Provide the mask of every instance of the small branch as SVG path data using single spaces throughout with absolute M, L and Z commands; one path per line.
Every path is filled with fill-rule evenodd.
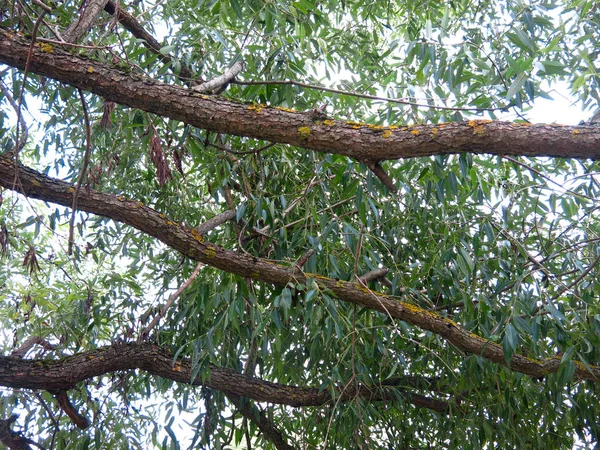
M 390 270 L 384 267 L 385 268 L 381 268 L 370 271 L 366 273 L 359 278 L 359 280 L 362 284 L 366 284 L 370 281 L 377 280 L 382 280 L 386 276 L 389 271 Z M 384 283 L 383 280 L 382 283 Z
M 149 336 L 150 331 L 157 325 L 160 320 L 166 313 L 176 300 L 182 293 L 191 283 L 196 277 L 199 273 L 203 265 L 202 263 L 198 263 L 194 271 L 190 277 L 172 294 L 167 302 L 159 312 L 153 319 L 151 323 L 144 329 L 140 335 L 139 340 L 140 342 Z
M 398 193 L 398 189 L 382 167 L 379 162 L 366 162 L 368 167 L 390 191 L 394 194 Z
M 51 392 L 54 396 L 58 403 L 60 407 L 67 415 L 76 426 L 81 429 L 86 429 L 90 426 L 90 422 L 86 417 L 79 413 L 75 407 L 71 402 L 68 397 L 65 390 Z
M 277 80 L 255 81 L 247 81 L 233 80 L 232 83 L 242 85 L 289 85 L 301 87 L 309 89 L 349 96 L 368 99 L 378 101 L 401 104 L 425 108 L 454 111 L 473 111 L 477 112 L 492 111 L 506 111 L 507 107 L 484 108 L 466 107 L 468 108 L 440 106 L 418 103 L 403 99 L 395 99 L 365 94 L 331 88 L 290 80 Z
M 237 151 L 225 146 L 220 146 L 213 143 L 207 142 L 205 145 L 215 148 L 222 151 L 236 155 L 240 155 L 257 154 L 272 147 L 277 144 L 270 143 L 256 149 L 250 150 L 241 151 Z
M 242 71 L 243 67 L 243 61 L 237 61 L 221 75 L 211 80 L 194 87 L 192 89 L 199 92 L 213 92 L 217 94 L 221 92 L 226 88 L 228 84 L 232 82 L 238 74 Z
M 71 47 L 87 49 L 98 50 L 112 49 L 114 47 L 111 45 L 99 46 L 78 44 L 74 43 L 39 37 L 37 40 L 41 42 L 44 42 L 56 45 Z
M 71 24 L 63 34 L 64 40 L 68 42 L 77 43 L 88 31 L 92 26 L 93 23 L 104 8 L 108 1 L 109 0 L 86 0 L 81 8 L 81 13 L 77 20 Z
M 48 6 L 40 0 L 32 0 L 32 4 L 33 3 L 43 9 L 47 14 L 51 14 L 52 12 L 52 8 L 49 6 Z
M 301 271 L 303 266 L 304 266 L 310 257 L 315 253 L 313 249 L 309 249 L 307 252 L 300 257 L 294 266 L 294 270 L 298 270 Z
M 549 302 L 553 302 L 566 292 L 571 290 L 575 287 L 597 266 L 600 261 L 600 254 L 575 280 L 568 285 L 564 287 L 549 300 Z M 536 311 L 537 312 L 542 307 L 538 307 Z
M 288 444 L 282 433 L 268 418 L 265 413 L 261 411 L 255 406 L 250 404 L 248 399 L 232 394 L 227 394 L 227 398 L 231 401 L 241 414 L 248 420 L 254 423 L 262 433 L 264 437 L 274 445 L 277 450 L 295 450 L 295 447 Z
M 11 356 L 23 358 L 26 354 L 33 346 L 37 344 L 41 345 L 44 349 L 49 350 L 54 350 L 55 346 L 51 344 L 40 336 L 31 336 L 19 347 L 11 353 Z
M 215 216 L 203 223 L 196 227 L 195 230 L 201 235 L 206 235 L 210 231 L 228 221 L 232 220 L 236 218 L 236 210 L 228 210 Z
M 0 81 L 0 89 L 7 100 L 17 115 L 22 131 L 20 139 L 17 137 L 13 151 L 17 155 L 24 146 L 27 141 L 28 137 L 28 132 L 26 124 L 20 111 L 19 107 L 13 98 L 9 90 L 5 85 L 1 78 Z
M 135 18 L 124 10 L 120 5 L 112 0 L 108 0 L 104 8 L 106 12 L 116 17 L 120 24 L 126 29 L 135 37 L 142 40 L 145 46 L 154 53 L 158 55 L 162 62 L 166 64 L 170 64 L 175 60 L 169 55 L 160 53 L 162 46 L 153 36 L 149 34 Z M 180 61 L 181 67 L 178 77 L 180 80 L 188 85 L 192 83 L 196 76 L 192 70 Z
M 525 168 L 539 176 L 541 178 L 559 187 L 565 191 L 565 192 L 578 197 L 583 198 L 590 200 L 595 201 L 595 198 L 564 188 L 564 184 L 556 181 L 531 166 L 516 159 L 508 156 L 502 155 L 503 158 L 507 160 Z

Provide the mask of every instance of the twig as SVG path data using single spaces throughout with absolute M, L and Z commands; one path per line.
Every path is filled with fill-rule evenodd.
M 576 278 L 573 282 L 566 286 L 551 298 L 548 302 L 552 302 L 557 299 L 564 293 L 571 290 L 585 278 L 594 268 L 600 261 L 600 254 L 582 273 L 579 277 Z M 539 306 L 538 309 L 539 311 Z
M 434 109 L 456 111 L 475 111 L 477 112 L 506 110 L 508 107 L 482 108 L 471 107 L 465 108 L 457 107 L 439 106 L 414 102 L 403 99 L 396 99 L 365 94 L 325 87 L 292 80 L 276 80 L 254 81 L 247 81 L 233 80 L 231 84 L 248 85 L 291 85 L 321 91 L 367 99 L 384 102 L 401 104 L 419 107 Z
M 44 17 L 48 12 L 49 7 L 48 7 L 39 0 L 42 10 L 35 23 L 32 31 L 31 40 L 23 74 L 23 79 L 17 104 L 17 123 L 15 135 L 16 135 L 16 143 L 19 143 L 19 135 L 20 125 L 22 122 L 22 107 L 24 92 L 26 88 L 27 77 L 31 64 L 34 46 L 35 44 L 39 27 L 42 22 Z M 14 154 L 15 166 L 16 170 L 18 166 L 18 156 L 21 149 L 16 147 Z M 16 186 L 18 181 L 18 174 L 15 173 L 14 185 Z
M 24 146 L 27 141 L 28 137 L 28 132 L 26 124 L 23 118 L 22 114 L 19 113 L 20 109 L 2 80 L 0 78 L 0 89 L 7 100 L 16 113 L 22 129 L 22 135 L 20 141 L 18 139 L 18 134 L 16 137 L 15 147 L 13 151 L 16 155 Z
M 259 148 L 254 150 L 236 151 L 228 147 L 224 146 L 220 146 L 213 143 L 207 142 L 206 145 L 217 149 L 229 153 L 236 155 L 241 155 L 256 154 L 268 149 L 277 144 L 274 143 L 270 143 Z
M 37 41 L 44 42 L 57 45 L 73 47 L 80 48 L 96 50 L 112 49 L 114 47 L 111 45 L 100 46 L 79 44 L 63 41 L 45 38 L 38 38 Z
M 529 165 L 511 157 L 502 155 L 503 158 L 514 163 L 523 167 L 533 172 L 542 178 L 564 189 L 564 185 L 554 180 L 550 177 L 546 175 L 534 168 Z M 597 199 L 576 192 L 565 188 L 565 192 L 566 192 L 575 196 L 583 198 L 594 201 Z
M 148 336 L 150 332 L 158 323 L 175 301 L 182 293 L 192 282 L 196 277 L 199 273 L 203 265 L 202 263 L 198 263 L 194 271 L 188 279 L 172 294 L 167 302 L 155 317 L 152 321 L 142 332 L 139 339 L 140 342 Z
M 91 130 L 87 108 L 83 92 L 81 89 L 78 89 L 83 111 L 86 131 L 86 147 L 82 166 L 74 193 L 72 207 L 72 211 L 69 226 L 69 233 L 67 254 L 72 255 L 74 236 L 74 224 L 78 198 L 84 178 L 86 174 L 91 150 Z

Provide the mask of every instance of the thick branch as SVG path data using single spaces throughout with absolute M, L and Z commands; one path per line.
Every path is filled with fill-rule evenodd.
M 382 127 L 340 120 L 313 121 L 312 114 L 233 102 L 216 96 L 201 95 L 192 90 L 160 83 L 55 49 L 51 52 L 35 45 L 30 66 L 30 71 L 100 95 L 105 99 L 184 122 L 196 127 L 218 132 L 267 140 L 274 143 L 284 143 L 322 152 L 344 155 L 360 161 L 378 161 L 402 158 L 464 152 L 512 155 L 588 158 L 600 158 L 600 128 L 588 126 L 574 127 L 554 125 L 540 125 L 528 126 L 504 122 L 476 121 L 407 127 Z M 23 69 L 26 64 L 29 41 L 14 33 L 0 29 L 0 62 Z
M 320 392 L 318 388 L 299 387 L 274 383 L 238 373 L 234 370 L 211 366 L 209 378 L 203 383 L 201 377 L 193 377 L 193 367 L 189 360 L 174 361 L 173 354 L 157 346 L 148 343 L 136 344 L 126 344 L 120 343 L 56 360 L 28 360 L 9 356 L 0 357 L 0 386 L 24 389 L 40 389 L 52 391 L 65 391 L 71 389 L 79 382 L 117 371 L 139 369 L 161 377 L 184 383 L 206 386 L 236 396 L 243 396 L 257 401 L 288 405 L 293 407 L 322 406 L 334 401 L 348 401 L 358 397 L 367 398 L 374 401 L 383 400 L 394 400 L 398 394 L 404 396 L 409 403 L 439 412 L 447 412 L 449 406 L 446 402 L 407 392 L 401 389 L 382 386 L 371 387 L 362 385 L 348 389 L 339 389 L 340 397 L 333 399 L 328 389 Z
M 291 271 L 286 267 L 267 260 L 229 251 L 204 239 L 197 231 L 178 224 L 140 202 L 89 189 L 78 200 L 79 209 L 125 223 L 155 238 L 192 259 L 231 273 L 285 287 L 291 281 L 307 285 L 313 283 L 343 301 L 378 311 L 391 318 L 401 320 L 438 335 L 462 351 L 480 356 L 500 365 L 507 365 L 502 346 L 468 331 L 452 320 L 412 304 L 400 301 L 393 297 L 366 289 L 362 284 L 331 279 L 318 275 Z M 44 175 L 21 165 L 4 155 L 0 157 L 0 186 L 13 190 L 17 190 L 27 196 L 69 207 L 73 204 L 74 185 Z M 558 371 L 561 359 L 557 357 L 539 360 L 515 354 L 508 365 L 512 370 L 534 377 L 539 378 Z M 591 366 L 588 371 L 583 363 L 576 361 L 574 378 L 600 381 L 600 366 Z M 15 167 L 18 167 L 19 186 L 15 186 Z

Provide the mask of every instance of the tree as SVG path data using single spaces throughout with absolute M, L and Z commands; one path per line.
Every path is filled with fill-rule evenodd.
M 170 0 L 127 3 L 102 0 L 57 3 L 0 2 L 1 123 L 0 214 L 2 355 L 0 359 L 0 441 L 8 448 L 268 448 L 570 448 L 598 443 L 600 356 L 598 169 L 600 130 L 593 121 L 576 126 L 530 124 L 527 113 L 536 98 L 549 98 L 555 83 L 563 83 L 586 109 L 600 102 L 596 63 L 600 12 L 594 1 L 502 2 L 263 2 Z M 511 112 L 514 122 L 497 121 Z

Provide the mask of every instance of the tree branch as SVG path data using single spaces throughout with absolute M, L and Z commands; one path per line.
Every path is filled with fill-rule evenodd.
M 192 89 L 199 92 L 213 92 L 218 93 L 222 92 L 233 79 L 242 71 L 243 67 L 243 61 L 237 61 L 221 75 L 211 80 L 194 87 Z
M 77 43 L 88 31 L 92 26 L 93 23 L 104 8 L 108 0 L 86 0 L 81 8 L 81 13 L 78 18 L 67 28 L 63 34 L 63 38 L 66 42 Z
M 558 371 L 562 358 L 556 357 L 538 360 L 517 354 L 513 355 L 507 365 L 502 346 L 492 341 L 472 333 L 455 322 L 432 311 L 365 288 L 362 284 L 332 279 L 315 274 L 290 271 L 288 267 L 277 264 L 267 260 L 229 251 L 206 240 L 196 232 L 169 219 L 164 215 L 140 202 L 90 189 L 78 202 L 80 210 L 104 216 L 129 225 L 155 238 L 192 259 L 230 273 L 281 286 L 287 285 L 290 281 L 307 285 L 314 283 L 321 289 L 343 301 L 378 311 L 391 318 L 401 320 L 438 335 L 462 351 L 482 357 L 495 363 L 535 378 L 540 378 Z M 26 196 L 71 207 L 75 190 L 72 184 L 52 178 L 18 164 L 7 155 L 0 155 L 0 185 L 10 190 L 18 190 Z M 583 363 L 575 361 L 574 379 L 584 379 L 596 382 L 600 380 L 600 366 L 590 366 L 589 371 Z M 18 175 L 20 182 L 19 186 L 15 186 L 13 178 Z
M 222 213 L 218 214 L 205 222 L 199 225 L 195 229 L 199 235 L 204 236 L 210 231 L 228 221 L 232 220 L 236 218 L 236 210 L 227 210 Z
M 181 294 L 192 282 L 196 278 L 200 271 L 202 267 L 202 263 L 198 263 L 192 274 L 190 276 L 169 298 L 167 302 L 161 309 L 158 314 L 154 317 L 150 324 L 144 329 L 140 335 L 140 340 L 142 340 L 149 336 L 151 331 L 158 323 L 175 301 Z
M 108 100 L 186 123 L 196 127 L 216 132 L 261 139 L 276 143 L 284 143 L 322 152 L 344 155 L 360 161 L 375 161 L 466 152 L 485 154 L 587 158 L 600 159 L 600 128 L 591 126 L 529 125 L 480 120 L 434 125 L 420 125 L 408 127 L 386 127 L 341 120 L 313 121 L 310 114 L 259 105 L 249 105 L 230 101 L 219 97 L 200 94 L 192 90 L 152 81 L 142 76 L 114 69 L 100 63 L 55 49 L 51 52 L 34 45 L 30 67 L 30 71 L 97 94 Z M 23 69 L 26 65 L 29 40 L 5 30 L 0 30 L 0 62 Z
M 160 53 L 162 47 L 160 43 L 142 27 L 142 25 L 130 14 L 123 10 L 123 8 L 112 0 L 108 0 L 104 8 L 106 12 L 116 17 L 120 24 L 126 29 L 135 37 L 142 40 L 145 46 L 154 53 L 158 55 L 161 61 L 166 64 L 171 64 L 174 60 L 170 55 Z M 186 66 L 185 64 L 181 63 L 181 68 L 179 74 L 180 80 L 188 84 L 196 78 L 196 76 L 191 69 Z
M 116 371 L 137 369 L 178 382 L 195 385 L 202 385 L 236 396 L 243 396 L 258 401 L 297 407 L 320 406 L 327 405 L 334 401 L 349 401 L 355 398 L 366 398 L 373 401 L 394 400 L 400 395 L 417 407 L 424 407 L 442 413 L 447 412 L 449 408 L 446 402 L 388 386 L 369 386 L 361 385 L 348 389 L 339 388 L 336 398 L 332 398 L 329 390 L 321 391 L 317 388 L 292 386 L 275 383 L 239 373 L 233 369 L 221 368 L 211 365 L 210 374 L 204 383 L 199 376 L 193 377 L 194 367 L 188 359 L 174 361 L 174 355 L 166 350 L 150 343 L 132 344 L 119 343 L 59 359 L 46 360 L 42 359 L 29 360 L 7 356 L 0 356 L 0 386 L 24 389 L 43 389 L 53 392 L 70 390 L 79 382 Z
M 257 407 L 250 404 L 248 400 L 241 397 L 229 394 L 227 397 L 235 406 L 242 415 L 247 419 L 255 423 L 266 439 L 273 443 L 273 444 L 277 450 L 295 450 L 295 447 L 289 445 L 281 432 L 267 417 L 264 412 L 259 411 Z
M 6 419 L 0 419 L 0 442 L 6 446 L 10 450 L 33 450 L 29 444 L 34 443 L 26 438 L 21 436 L 15 432 L 10 429 L 11 425 L 18 419 L 18 415 L 13 415 Z

